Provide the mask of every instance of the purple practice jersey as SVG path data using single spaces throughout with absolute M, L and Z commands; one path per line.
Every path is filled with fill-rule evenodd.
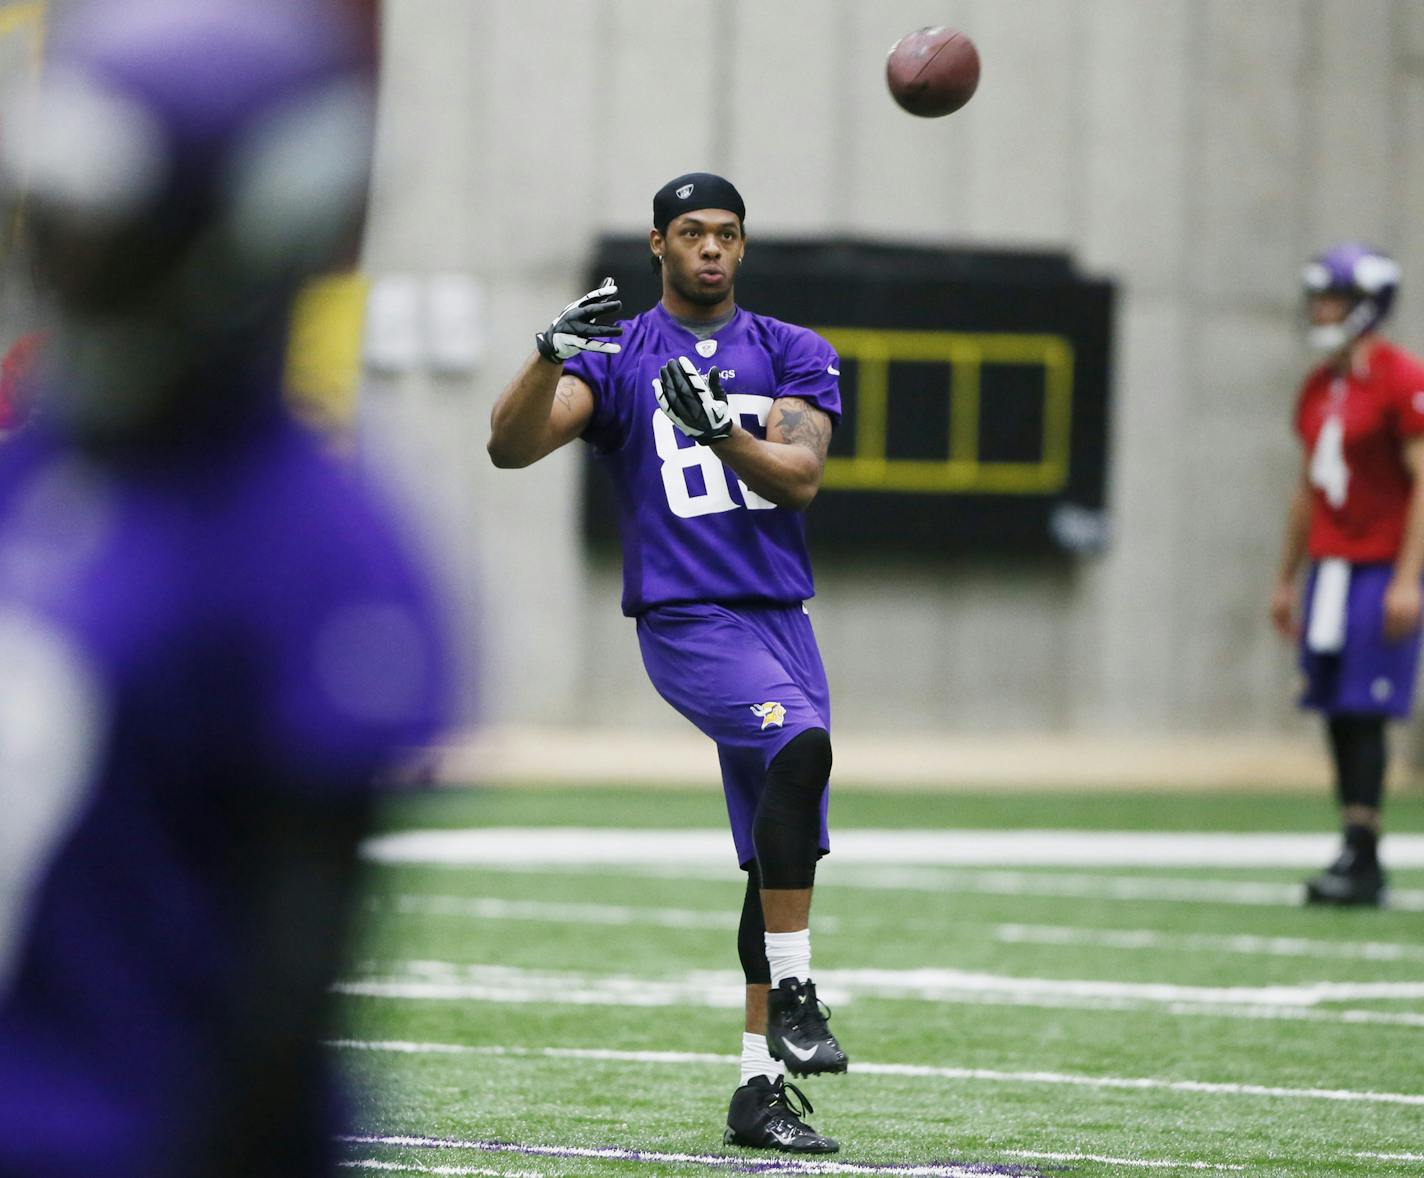
M 656 605 L 696 602 L 801 602 L 814 594 L 802 512 L 782 508 L 749 490 L 710 448 L 685 437 L 659 408 L 652 383 L 665 363 L 684 355 L 705 372 L 716 366 L 735 421 L 758 437 L 765 438 L 768 416 L 776 398 L 798 397 L 840 421 L 839 362 L 831 346 L 812 331 L 738 309 L 731 320 L 708 339 L 700 340 L 658 305 L 624 324 L 619 354 L 584 352 L 565 362 L 565 372 L 583 379 L 593 391 L 596 409 L 584 435 L 612 476 L 618 498 L 624 569 L 623 612 L 633 617 Z
M 305 431 L 274 411 L 268 419 L 210 444 L 99 464 L 36 428 L 0 452 L 0 1175 L 175 1178 L 186 1137 L 201 1133 L 193 1112 L 221 1101 L 234 1044 L 221 1012 L 242 1002 L 237 979 L 254 977 L 253 912 L 261 907 L 250 879 L 264 833 L 249 816 L 276 798 L 316 817 L 365 792 L 404 747 L 429 741 L 441 720 L 447 688 L 445 649 L 428 585 L 384 507 Z M 330 1126 L 311 1126 L 319 1154 Z

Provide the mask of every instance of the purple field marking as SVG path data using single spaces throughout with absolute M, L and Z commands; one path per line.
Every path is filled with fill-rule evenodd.
M 375 1170 L 396 1173 L 408 1173 L 445 1176 L 449 1178 L 554 1178 L 538 1171 L 524 1170 L 499 1170 L 483 1167 L 461 1166 L 427 1166 L 417 1163 L 387 1162 L 369 1159 L 357 1159 L 337 1162 L 338 1167 L 345 1169 Z
M 951 1161 L 923 1164 L 908 1163 L 879 1165 L 786 1159 L 749 1159 L 732 1155 L 671 1153 L 612 1147 L 545 1146 L 494 1141 L 468 1141 L 417 1136 L 352 1134 L 338 1137 L 344 1143 L 435 1149 L 455 1149 L 494 1153 L 513 1153 L 528 1157 L 591 1158 L 647 1163 L 686 1163 L 721 1167 L 747 1174 L 811 1174 L 884 1175 L 902 1178 L 1047 1178 L 1044 1170 L 1015 1165 Z M 1064 1167 L 1053 1167 L 1053 1172 L 1066 1172 Z

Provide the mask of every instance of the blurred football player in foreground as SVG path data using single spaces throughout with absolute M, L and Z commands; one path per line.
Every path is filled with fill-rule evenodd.
M 4 175 L 11 198 L 24 183 L 30 251 L 54 306 L 35 422 L 0 449 L 0 1175 L 30 1178 L 247 1178 L 328 1174 L 340 1108 L 318 1043 L 354 897 L 358 846 L 373 805 L 373 784 L 405 747 L 428 742 L 444 708 L 445 658 L 425 579 L 381 502 L 286 414 L 280 392 L 288 314 L 299 284 L 346 253 L 359 224 L 371 152 L 372 78 L 328 9 L 307 0 L 106 0 L 77 9 L 54 32 L 37 106 L 7 118 Z
M 1283 635 L 1299 638 L 1307 685 L 1301 704 L 1325 713 L 1344 831 L 1343 851 L 1327 869 L 1306 883 L 1307 903 L 1374 906 L 1383 902 L 1386 879 L 1377 854 L 1386 763 L 1386 720 L 1410 715 L 1420 646 L 1421 584 L 1424 562 L 1424 362 L 1376 334 L 1393 303 L 1401 275 L 1395 260 L 1357 243 L 1332 247 L 1308 263 L 1304 277 L 1310 317 L 1310 342 L 1323 360 L 1307 377 L 1298 398 L 1295 427 L 1306 451 L 1302 475 L 1289 507 L 1283 554 L 1271 603 L 1272 622 Z M 1298 621 L 1297 575 L 1308 557 L 1311 563 L 1303 621 Z

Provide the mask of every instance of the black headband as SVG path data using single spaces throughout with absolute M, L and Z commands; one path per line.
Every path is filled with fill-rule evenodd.
M 672 220 L 685 213 L 702 209 L 724 209 L 734 213 L 740 221 L 745 221 L 745 205 L 735 186 L 722 177 L 708 173 L 689 173 L 670 180 L 653 197 L 653 225 L 661 233 L 665 233 Z

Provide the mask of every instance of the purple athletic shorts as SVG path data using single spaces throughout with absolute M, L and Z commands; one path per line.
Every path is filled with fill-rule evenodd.
M 717 744 L 729 817 L 739 865 L 746 867 L 756 859 L 751 831 L 771 760 L 795 735 L 812 728 L 830 729 L 829 688 L 808 615 L 800 603 L 793 605 L 746 605 L 734 607 L 704 604 L 656 606 L 637 617 L 637 628 L 645 669 L 659 694 Z M 823 854 L 830 850 L 826 821 L 829 787 L 822 796 L 820 846 Z
M 1322 654 L 1309 650 L 1305 637 L 1314 604 L 1318 567 L 1312 568 L 1306 592 L 1300 662 L 1307 681 L 1300 705 L 1328 713 L 1362 713 L 1406 717 L 1411 711 L 1421 639 L 1419 631 L 1397 642 L 1388 641 L 1383 635 L 1383 597 L 1393 571 L 1389 563 L 1353 564 L 1346 599 L 1344 645 L 1338 653 Z

